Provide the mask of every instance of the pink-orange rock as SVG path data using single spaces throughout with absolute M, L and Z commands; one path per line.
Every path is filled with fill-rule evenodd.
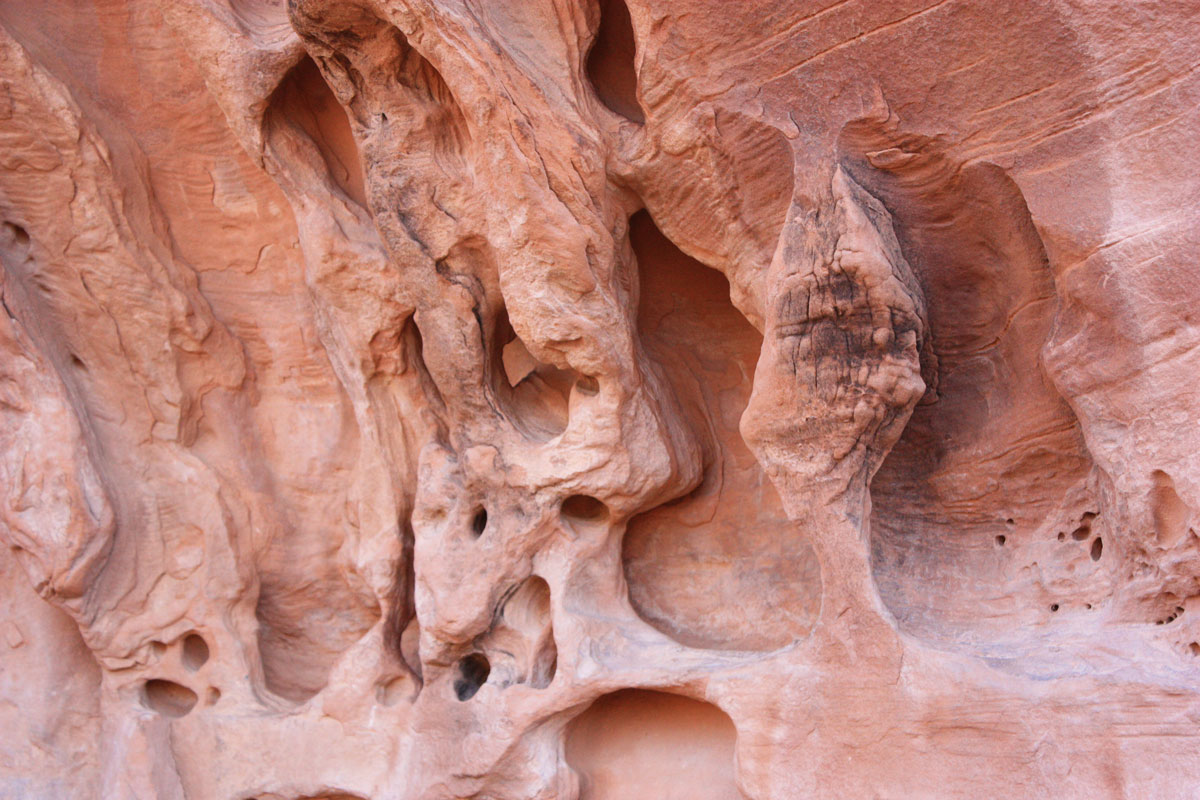
M 0 624 L 0 797 L 94 800 L 790 800 L 802 798 L 1194 798 L 1200 795 L 1200 172 L 1200 4 L 1192 0 L 738 0 L 0 0 Z

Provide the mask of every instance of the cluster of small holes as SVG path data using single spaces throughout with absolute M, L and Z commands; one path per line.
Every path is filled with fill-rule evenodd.
M 1070 534 L 1071 541 L 1082 542 L 1092 537 L 1092 524 L 1099 514 L 1095 512 L 1086 512 L 1081 515 L 1079 524 Z M 1090 558 L 1094 562 L 1099 561 L 1103 553 L 1103 542 L 1101 536 L 1096 536 L 1092 541 L 1089 551 Z M 1061 542 L 1066 542 L 1068 534 L 1064 531 L 1058 531 L 1057 540 Z
M 1088 540 L 1092 535 L 1092 523 L 1099 515 L 1095 512 L 1086 512 L 1081 515 L 1078 526 L 1069 534 L 1072 541 L 1081 542 Z M 1099 561 L 1103 553 L 1103 542 L 1101 537 L 1097 535 L 1092 539 L 1089 551 L 1089 556 L 1093 562 Z M 995 537 L 996 546 L 1004 546 L 1007 538 L 1002 534 Z M 1057 540 L 1061 542 L 1066 542 L 1068 535 L 1066 531 L 1058 531 Z M 1062 606 L 1056 602 L 1049 605 L 1048 609 L 1052 613 L 1058 612 Z M 1084 609 L 1093 610 L 1093 603 L 1084 603 Z M 1011 517 L 1005 520 L 1007 526 L 1011 526 L 1015 523 Z
M 198 694 L 187 686 L 164 678 L 153 678 L 142 684 L 140 693 L 142 704 L 149 709 L 169 718 L 180 718 L 190 713 L 200 700 Z M 178 661 L 189 672 L 198 672 L 210 659 L 209 645 L 200 634 L 193 632 L 183 637 L 178 644 Z M 150 654 L 157 661 L 163 661 L 172 648 L 157 639 L 149 644 Z M 205 704 L 211 706 L 219 700 L 221 693 L 216 687 L 209 687 L 205 693 Z
M 1170 624 L 1184 614 L 1185 610 L 1182 606 L 1176 606 L 1172 612 L 1168 616 L 1163 619 L 1157 620 L 1155 624 L 1160 625 Z

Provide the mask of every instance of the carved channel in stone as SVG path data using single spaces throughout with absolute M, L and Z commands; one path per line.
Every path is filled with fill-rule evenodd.
M 736 786 L 735 767 L 736 730 L 729 716 L 711 704 L 662 692 L 643 690 L 624 690 L 601 697 L 567 727 L 566 758 L 581 780 L 580 800 L 629 800 L 633 798 L 655 798 L 659 800 L 736 800 L 743 797 Z
M 773 650 L 805 636 L 815 621 L 820 599 L 820 569 L 807 537 L 788 520 L 776 491 L 740 437 L 738 425 L 750 393 L 762 337 L 731 304 L 725 277 L 683 254 L 658 231 L 648 214 L 641 212 L 631 220 L 631 239 L 638 263 L 640 286 L 638 329 L 642 344 L 658 365 L 682 407 L 686 421 L 705 443 L 706 468 L 703 483 L 687 496 L 631 518 L 623 542 L 623 565 L 633 607 L 645 620 L 685 645 L 712 649 Z
M 325 686 L 331 667 L 338 657 L 378 621 L 384 611 L 365 586 L 353 586 L 337 564 L 341 536 L 285 526 L 260 557 L 261 586 L 255 614 L 259 623 L 258 641 L 266 687 L 278 696 L 300 703 L 310 698 Z M 282 169 L 281 183 L 324 187 L 334 196 L 367 207 L 362 162 L 347 115 L 311 58 L 305 57 L 291 69 L 272 95 L 263 122 L 267 147 Z M 411 603 L 403 602 L 411 590 L 407 565 L 402 565 L 405 574 L 396 577 L 399 603 L 391 607 L 397 618 L 388 621 L 389 640 L 395 645 L 411 614 Z M 253 3 L 247 0 L 242 9 L 244 19 L 269 20 L 279 11 L 271 2 Z M 407 325 L 400 341 L 407 348 L 412 342 Z M 314 573 L 301 565 L 322 564 Z

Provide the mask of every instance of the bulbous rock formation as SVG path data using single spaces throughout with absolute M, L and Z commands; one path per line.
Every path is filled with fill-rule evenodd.
M 795 798 L 1194 798 L 1200 779 L 1200 179 L 1193 143 L 1200 121 L 1200 8 L 1194 0 L 990 3 L 979 0 L 521 0 L 0 0 L 0 593 L 0 797 L 96 800 L 791 800 Z

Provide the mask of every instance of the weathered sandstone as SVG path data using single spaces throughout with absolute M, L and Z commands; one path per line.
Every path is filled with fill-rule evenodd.
M 798 800 L 802 798 L 1200 798 L 1200 1 L 1180 0 L 0 0 L 0 690 L 0 797 L 99 800 Z

